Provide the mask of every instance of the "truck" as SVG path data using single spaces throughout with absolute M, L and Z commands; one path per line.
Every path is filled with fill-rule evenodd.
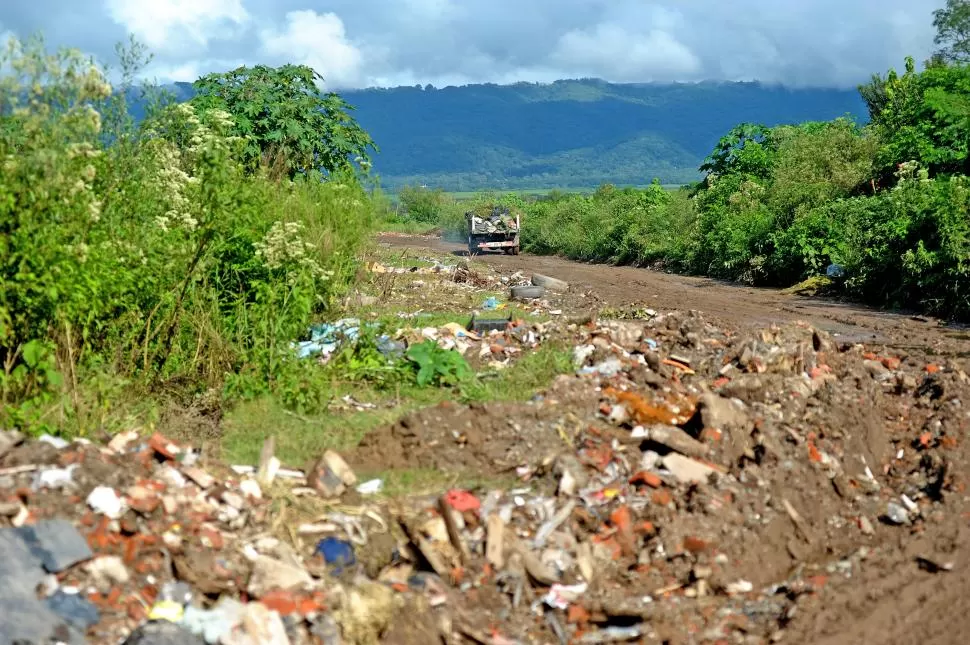
M 511 209 L 507 207 L 491 206 L 470 211 L 465 214 L 468 227 L 468 251 L 470 255 L 475 255 L 488 250 L 500 250 L 512 255 L 518 255 L 520 247 L 520 237 L 521 213 L 516 209 Z

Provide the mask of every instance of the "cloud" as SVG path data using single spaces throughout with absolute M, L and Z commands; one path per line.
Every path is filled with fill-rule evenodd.
M 614 80 L 627 81 L 674 80 L 679 78 L 696 76 L 702 67 L 700 59 L 668 32 L 658 29 L 651 29 L 644 33 L 633 32 L 620 25 L 602 22 L 592 30 L 573 30 L 562 36 L 551 58 L 561 69 L 576 70 L 580 76 L 611 76 Z
M 341 87 L 352 86 L 360 83 L 364 57 L 359 49 L 347 39 L 345 28 L 341 19 L 334 13 L 319 14 L 312 10 L 287 12 L 285 29 L 277 30 L 272 28 L 263 30 L 260 35 L 263 52 L 276 59 L 310 66 L 323 76 L 327 85 L 331 87 Z
M 795 86 L 852 86 L 901 63 L 907 54 L 924 61 L 933 49 L 932 11 L 946 0 L 805 0 L 781 2 L 777 0 L 650 0 L 280 0 L 34 0 L 18 2 L 0 0 L 0 25 L 23 36 L 42 29 L 52 44 L 76 46 L 110 61 L 114 44 L 131 32 L 156 53 L 156 71 L 182 77 L 229 69 L 224 63 L 306 63 L 317 69 L 332 87 L 431 83 L 437 86 L 475 82 L 501 82 L 597 76 L 614 81 L 758 80 Z
M 194 51 L 205 47 L 217 32 L 221 38 L 230 38 L 241 33 L 237 30 L 250 22 L 251 16 L 239 0 L 105 0 L 105 7 L 109 16 L 152 49 L 162 53 L 177 52 L 187 47 Z

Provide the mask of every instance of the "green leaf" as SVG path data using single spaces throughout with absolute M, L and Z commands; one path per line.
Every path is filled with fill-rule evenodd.
M 46 352 L 42 343 L 37 340 L 32 340 L 25 344 L 22 349 L 22 353 L 25 363 L 31 368 L 36 367 Z

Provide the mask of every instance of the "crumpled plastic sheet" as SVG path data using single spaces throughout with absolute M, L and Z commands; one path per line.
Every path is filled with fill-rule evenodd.
M 318 355 L 328 358 L 337 350 L 342 343 L 355 341 L 359 338 L 361 324 L 359 319 L 351 318 L 344 318 L 331 323 L 322 323 L 311 326 L 310 331 L 310 340 L 297 342 L 293 344 L 299 358 L 307 358 Z M 389 358 L 399 358 L 403 355 L 406 348 L 404 344 L 385 335 L 381 335 L 377 340 L 377 347 L 380 352 Z M 375 325 L 369 325 L 372 329 Z

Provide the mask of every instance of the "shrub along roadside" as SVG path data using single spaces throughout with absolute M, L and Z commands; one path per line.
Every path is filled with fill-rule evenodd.
M 221 109 L 198 110 L 187 104 L 161 106 L 136 129 L 129 120 L 105 118 L 125 114 L 124 92 L 113 92 L 103 70 L 74 50 L 48 54 L 41 40 L 22 42 L 12 39 L 0 59 L 0 280 L 0 424 L 42 429 L 56 427 L 85 432 L 99 427 L 99 394 L 91 384 L 123 381 L 139 388 L 170 389 L 197 395 L 221 391 L 227 374 L 247 374 L 247 387 L 271 392 L 293 384 L 305 368 L 294 359 L 289 346 L 342 295 L 355 275 L 357 254 L 376 222 L 374 204 L 353 173 L 336 168 L 325 182 L 316 170 L 280 182 L 242 164 L 247 141 L 233 134 L 233 118 Z

